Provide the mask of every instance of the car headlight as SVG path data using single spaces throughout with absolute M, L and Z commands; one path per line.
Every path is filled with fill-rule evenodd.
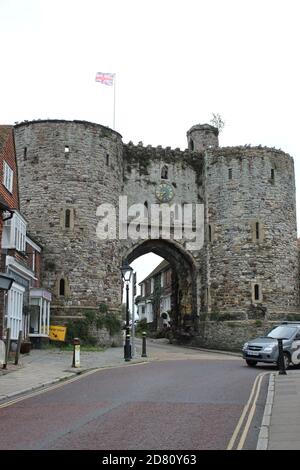
M 246 342 L 243 346 L 242 350 L 246 350 L 248 347 L 248 343 Z
M 263 351 L 269 353 L 273 352 L 274 349 L 276 345 L 272 344 L 274 345 L 269 345 L 264 348 Z

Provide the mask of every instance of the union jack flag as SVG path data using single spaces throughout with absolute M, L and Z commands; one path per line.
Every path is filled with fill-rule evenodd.
M 112 86 L 114 81 L 114 76 L 116 76 L 112 73 L 104 73 L 98 72 L 96 75 L 96 81 L 109 86 Z

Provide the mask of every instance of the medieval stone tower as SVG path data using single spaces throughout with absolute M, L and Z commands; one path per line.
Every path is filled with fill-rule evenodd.
M 120 244 L 118 240 L 109 240 L 100 242 L 96 235 L 97 219 L 96 212 L 99 204 L 106 203 L 118 204 L 118 198 L 122 188 L 122 153 L 123 145 L 119 134 L 102 126 L 89 123 L 57 121 L 40 121 L 17 126 L 15 130 L 15 136 L 20 186 L 22 190 L 22 206 L 29 222 L 29 229 L 44 247 L 44 285 L 49 287 L 54 295 L 53 306 L 53 316 L 71 317 L 81 313 L 82 308 L 99 306 L 100 302 L 106 302 L 113 308 L 119 308 L 121 287 L 119 270 L 121 257 Z
M 28 219 L 30 232 L 44 247 L 44 283 L 53 293 L 52 316 L 62 319 L 78 315 L 84 307 L 94 308 L 104 301 L 113 309 L 117 309 L 121 301 L 121 283 L 119 267 L 125 257 L 130 261 L 149 251 L 159 254 L 170 262 L 174 273 L 174 296 L 173 302 L 178 329 L 192 325 L 202 344 L 226 347 L 227 342 L 237 337 L 240 342 L 249 335 L 249 329 L 263 327 L 267 322 L 284 318 L 289 315 L 296 319 L 299 312 L 298 258 L 297 245 L 294 168 L 292 158 L 284 152 L 270 148 L 245 146 L 220 148 L 218 142 L 218 129 L 207 124 L 193 126 L 187 133 L 188 149 L 184 150 L 129 144 L 125 145 L 118 133 L 100 125 L 79 121 L 46 120 L 20 123 L 15 128 L 15 137 L 19 177 L 21 210 Z M 140 203 L 147 207 L 162 202 L 169 204 L 202 204 L 204 208 L 204 244 L 199 250 L 189 250 L 186 238 L 176 241 L 171 233 L 169 241 L 159 237 L 149 240 L 108 239 L 100 241 L 96 234 L 98 220 L 97 209 L 100 204 L 107 203 L 117 207 L 120 195 L 127 196 L 129 205 Z

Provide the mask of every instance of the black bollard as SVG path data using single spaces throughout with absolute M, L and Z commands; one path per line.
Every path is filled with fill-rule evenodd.
M 146 332 L 143 332 L 142 335 L 142 353 L 141 357 L 147 357 L 146 350 Z
M 279 354 L 278 359 L 278 363 L 279 375 L 286 375 L 286 371 L 285 366 L 283 348 L 283 341 L 282 339 L 278 339 L 278 350 Z
M 129 328 L 127 328 L 126 331 L 125 343 L 124 348 L 124 358 L 127 362 L 131 360 L 131 348 L 130 337 Z
M 3 365 L 3 369 L 7 369 L 7 365 L 9 357 L 11 342 L 11 329 L 9 328 L 7 328 L 6 333 L 6 342 L 5 357 Z

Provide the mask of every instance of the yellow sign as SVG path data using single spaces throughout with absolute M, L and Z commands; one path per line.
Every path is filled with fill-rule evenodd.
M 49 338 L 53 340 L 60 341 L 65 341 L 66 332 L 67 328 L 62 326 L 50 326 L 49 334 Z

